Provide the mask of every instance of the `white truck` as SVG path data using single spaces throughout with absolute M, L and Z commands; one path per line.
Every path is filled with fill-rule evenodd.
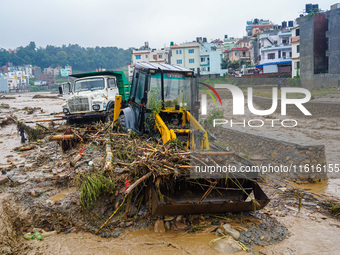
M 73 83 L 64 83 L 59 86 L 59 93 L 63 95 L 65 102 L 62 107 L 64 114 L 63 118 L 67 120 L 69 124 L 85 121 L 99 120 L 100 119 L 105 121 L 113 115 L 115 96 L 121 95 L 123 100 L 127 100 L 129 98 L 130 90 L 130 85 L 122 71 L 101 71 L 97 72 L 85 73 L 70 75 L 76 78 Z

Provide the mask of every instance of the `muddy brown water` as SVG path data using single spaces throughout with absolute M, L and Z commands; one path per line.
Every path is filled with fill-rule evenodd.
M 211 240 L 217 237 L 211 233 L 205 233 L 189 234 L 178 231 L 169 231 L 162 234 L 154 232 L 152 228 L 143 230 L 131 231 L 118 238 L 104 238 L 88 233 L 81 232 L 77 233 L 71 233 L 67 235 L 60 234 L 46 238 L 43 242 L 25 240 L 19 236 L 19 241 L 30 247 L 28 254 L 34 254 L 38 253 L 45 254 L 172 254 L 215 254 L 220 252 L 211 249 L 208 244 Z M 299 216 L 292 207 L 292 214 L 283 218 L 278 218 L 289 230 L 292 234 L 289 238 L 277 244 L 266 247 L 256 247 L 256 250 L 260 250 L 266 254 L 340 254 L 340 226 L 338 222 L 318 214 L 312 213 L 303 209 Z M 28 120 L 50 118 L 52 113 L 61 111 L 62 99 L 32 99 L 33 95 L 38 93 L 18 94 L 16 99 L 2 100 L 2 102 L 14 107 L 21 109 L 27 106 L 32 107 L 43 107 L 44 113 L 37 112 L 32 115 L 27 115 L 22 112 L 17 113 L 19 119 Z M 10 125 L 0 129 L 0 164 L 7 164 L 7 155 L 13 155 L 15 159 L 20 160 L 20 155 L 13 151 L 14 148 L 20 145 L 20 139 L 14 125 Z M 336 179 L 319 184 L 300 186 L 311 190 L 318 193 L 324 193 L 339 196 L 340 181 Z M 327 159 L 338 161 L 337 150 L 326 149 Z M 68 190 L 63 193 L 51 198 L 57 200 L 61 199 L 73 190 Z M 0 116 L 6 116 L 6 112 L 2 111 Z M 246 254 L 242 252 L 238 254 Z

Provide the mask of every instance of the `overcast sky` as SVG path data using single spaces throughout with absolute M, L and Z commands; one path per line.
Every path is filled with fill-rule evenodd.
M 85 47 L 104 46 L 115 46 L 126 49 L 130 47 L 139 47 L 147 40 L 152 48 L 161 48 L 169 45 L 171 41 L 178 43 L 195 40 L 196 37 L 205 37 L 209 40 L 218 38 L 223 39 L 224 35 L 239 37 L 246 35 L 245 29 L 246 21 L 256 18 L 263 19 L 268 19 L 277 24 L 285 20 L 293 20 L 299 16 L 305 8 L 306 1 L 298 0 L 173 0 L 166 1 L 161 0 L 2 0 L 0 10 L 0 47 L 7 49 L 28 45 L 30 41 L 34 41 L 37 46 L 78 44 Z M 333 0 L 323 0 L 318 3 L 321 10 L 329 10 L 331 5 L 337 2 Z

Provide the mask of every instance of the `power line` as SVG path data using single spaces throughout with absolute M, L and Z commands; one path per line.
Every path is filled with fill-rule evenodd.
M 32 64 L 30 63 L 16 55 L 14 52 L 14 54 L 11 52 L 10 52 L 4 48 L 0 46 L 0 49 L 2 49 L 9 53 L 10 54 L 14 56 L 28 64 Z

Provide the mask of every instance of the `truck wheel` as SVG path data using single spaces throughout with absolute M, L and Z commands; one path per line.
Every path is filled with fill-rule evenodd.
M 113 102 L 110 104 L 109 105 L 107 109 L 108 114 L 107 114 L 105 118 L 105 122 L 111 122 L 113 121 L 114 111 L 114 102 Z
M 72 125 L 76 123 L 77 122 L 73 119 L 67 119 L 66 122 L 67 125 Z
M 111 112 L 107 114 L 105 118 L 105 122 L 108 123 L 113 121 L 113 112 Z

